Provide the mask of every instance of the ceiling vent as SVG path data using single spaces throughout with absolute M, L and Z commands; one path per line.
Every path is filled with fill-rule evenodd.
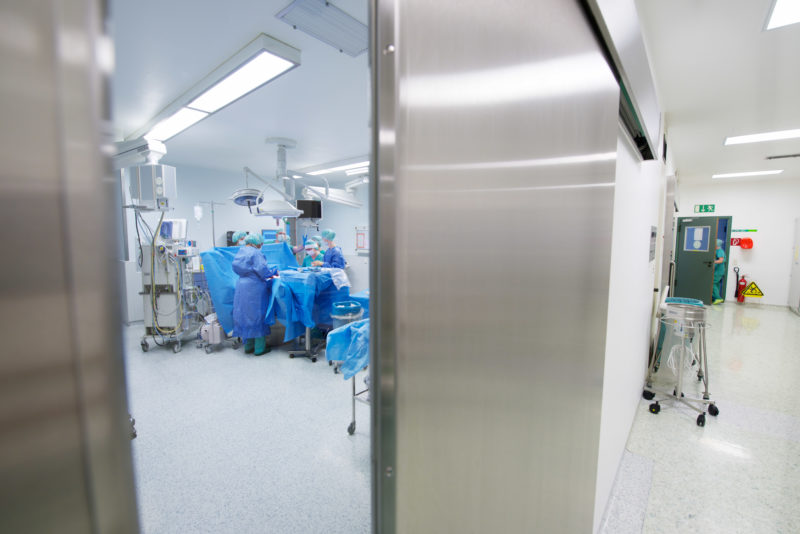
M 295 0 L 275 16 L 277 18 L 298 29 L 350 56 L 355 57 L 365 52 L 368 48 L 368 30 L 367 26 L 326 0 Z
M 767 160 L 773 160 L 791 158 L 796 158 L 800 157 L 800 153 L 795 153 L 797 154 L 788 154 L 784 155 L 770 156 L 766 157 Z

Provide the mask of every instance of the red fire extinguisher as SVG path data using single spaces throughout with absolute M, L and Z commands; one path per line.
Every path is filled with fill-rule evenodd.
M 744 303 L 745 299 L 744 292 L 747 286 L 747 282 L 743 275 L 740 278 L 739 274 L 739 270 L 737 266 L 734 270 L 735 270 L 737 277 L 737 288 L 736 295 L 738 303 Z

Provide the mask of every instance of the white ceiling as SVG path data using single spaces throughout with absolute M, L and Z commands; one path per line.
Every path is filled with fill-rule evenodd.
M 116 53 L 116 64 L 112 84 L 112 106 L 115 132 L 119 140 L 144 125 L 161 110 L 259 34 L 264 33 L 301 50 L 301 65 L 186 130 L 166 142 L 168 153 L 163 163 L 218 169 L 231 173 L 231 180 L 241 180 L 244 165 L 264 176 L 272 177 L 275 171 L 277 146 L 265 144 L 266 137 L 287 137 L 297 141 L 297 148 L 287 151 L 287 165 L 292 170 L 366 154 L 370 151 L 369 111 L 370 105 L 368 53 L 352 58 L 274 18 L 292 0 L 231 0 L 226 2 L 189 0 L 111 0 L 111 21 Z M 336 0 L 334 4 L 363 22 L 367 21 L 367 0 Z
M 681 182 L 710 183 L 712 174 L 755 170 L 784 169 L 779 179 L 800 179 L 800 158 L 766 161 L 767 156 L 800 153 L 800 139 L 725 147 L 722 143 L 727 136 L 800 128 L 800 23 L 769 31 L 763 31 L 772 0 L 635 0 L 653 70 L 661 107 L 665 112 L 669 147 Z M 757 182 L 771 177 L 742 179 Z

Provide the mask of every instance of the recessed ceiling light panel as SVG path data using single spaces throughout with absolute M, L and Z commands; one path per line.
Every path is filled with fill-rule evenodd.
M 800 138 L 800 129 L 793 129 L 791 130 L 785 130 L 738 136 L 728 137 L 725 140 L 724 145 L 728 146 L 732 145 L 773 141 Z
M 796 0 L 774 0 L 774 1 L 767 24 L 766 29 L 770 30 L 800 22 L 800 1 Z
M 323 42 L 353 57 L 360 55 L 368 49 L 368 30 L 367 26 L 326 0 L 295 0 L 275 16 L 275 17 Z
M 759 176 L 774 175 L 779 174 L 783 172 L 783 170 L 766 170 L 764 171 L 753 171 L 730 173 L 716 174 L 711 176 L 713 179 L 734 178 L 742 177 Z

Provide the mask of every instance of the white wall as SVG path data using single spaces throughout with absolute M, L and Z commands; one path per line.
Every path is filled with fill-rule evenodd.
M 735 180 L 717 180 L 707 185 L 682 183 L 678 216 L 692 216 L 694 204 L 716 204 L 715 215 L 732 216 L 733 229 L 758 229 L 756 233 L 734 233 L 731 237 L 748 237 L 754 240 L 754 249 L 746 250 L 737 247 L 730 247 L 727 293 L 729 299 L 734 295 L 736 282 L 733 267 L 738 265 L 748 281 L 755 281 L 764 294 L 763 298 L 746 298 L 748 302 L 776 305 L 788 305 L 794 225 L 794 220 L 800 216 L 800 181 L 796 178 L 785 179 Z
M 235 190 L 245 187 L 242 173 L 231 173 L 224 171 L 183 166 L 176 166 L 177 184 L 177 199 L 172 210 L 166 212 L 165 219 L 187 219 L 187 235 L 189 239 L 196 240 L 201 251 L 217 246 L 226 246 L 226 231 L 231 230 L 244 230 L 260 234 L 262 229 L 275 229 L 278 224 L 273 217 L 258 217 L 251 215 L 245 207 L 235 205 L 229 198 Z M 129 251 L 131 260 L 135 260 L 135 230 L 132 210 L 126 210 L 128 219 Z M 202 203 L 203 215 L 199 222 L 194 218 L 194 206 L 201 201 L 212 201 L 224 204 L 214 206 L 214 219 L 215 235 L 212 243 L 212 221 L 211 206 Z M 154 230 L 161 213 L 151 212 L 142 215 Z M 265 198 L 272 199 L 281 198 L 271 190 Z M 262 184 L 251 180 L 250 187 L 258 187 Z
M 348 266 L 347 271 L 351 284 L 351 294 L 369 288 L 369 255 L 356 255 L 355 250 L 356 243 L 355 228 L 369 225 L 369 188 L 366 184 L 356 188 L 354 193 L 356 197 L 363 204 L 359 209 L 326 201 L 323 201 L 323 219 L 320 224 L 320 229 L 331 228 L 337 233 L 335 243 L 341 247 Z
M 656 263 L 660 257 L 657 250 L 655 261 L 649 259 L 651 226 L 659 227 L 659 216 L 664 187 L 664 168 L 658 161 L 642 162 L 627 138 L 627 134 L 619 132 L 614 211 L 606 348 L 594 521 L 595 533 L 599 528 L 642 392 L 647 365 L 654 298 Z

